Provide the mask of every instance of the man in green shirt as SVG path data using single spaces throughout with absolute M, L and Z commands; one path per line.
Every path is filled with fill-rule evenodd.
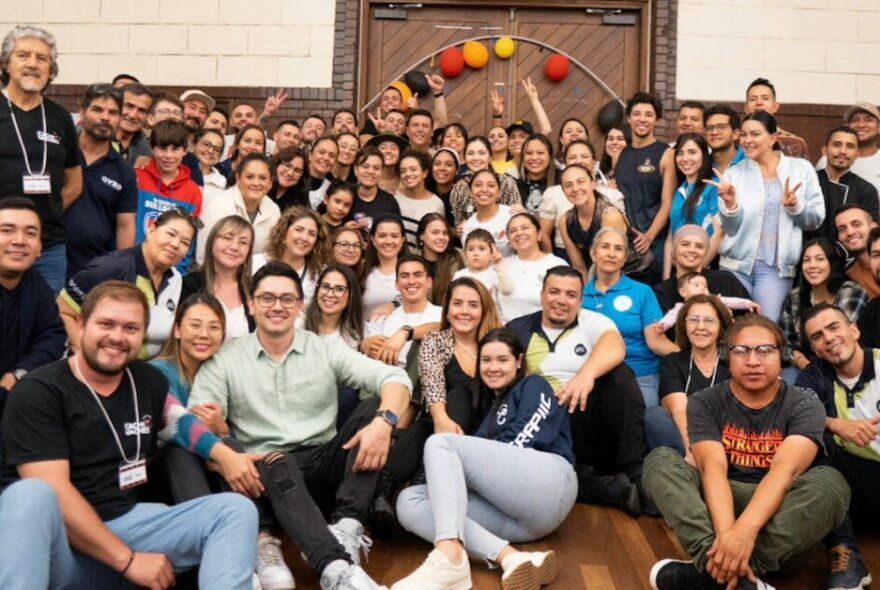
M 370 547 L 361 525 L 372 501 L 379 474 L 387 458 L 393 428 L 409 402 L 412 385 L 403 370 L 380 363 L 349 349 L 293 326 L 302 308 L 302 287 L 298 275 L 284 263 L 270 262 L 254 275 L 248 304 L 258 326 L 255 333 L 229 342 L 199 370 L 188 404 L 218 403 L 235 439 L 250 453 L 269 453 L 257 464 L 267 493 L 256 500 L 261 512 L 261 529 L 258 545 L 257 573 L 265 587 L 293 588 L 293 578 L 280 553 L 280 542 L 269 534 L 275 521 L 297 544 L 320 577 L 321 588 L 379 588 L 359 566 L 359 549 Z M 337 389 L 344 385 L 378 395 L 364 401 L 337 433 Z M 329 527 L 321 513 L 322 506 L 331 513 Z

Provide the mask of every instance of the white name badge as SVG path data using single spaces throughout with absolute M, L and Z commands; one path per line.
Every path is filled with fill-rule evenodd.
M 146 460 L 142 459 L 131 463 L 124 463 L 119 466 L 119 485 L 121 490 L 126 490 L 143 484 L 147 482 Z
M 48 175 L 23 175 L 23 190 L 24 194 L 32 195 L 37 194 L 51 194 L 51 177 Z

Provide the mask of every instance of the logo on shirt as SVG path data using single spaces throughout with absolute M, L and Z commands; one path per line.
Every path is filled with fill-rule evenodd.
M 725 423 L 722 429 L 721 441 L 730 464 L 746 468 L 768 470 L 777 450 L 783 441 L 784 437 L 781 431 L 777 428 L 763 432 L 747 431 L 740 427 Z
M 643 164 L 639 165 L 637 168 L 638 172 L 646 174 L 652 173 L 656 171 L 656 168 L 649 159 L 646 159 Z
M 60 145 L 61 141 L 61 136 L 57 133 L 48 133 L 37 130 L 37 136 L 38 140 L 45 142 L 51 143 L 56 145 Z
M 551 399 L 542 392 L 540 404 L 531 417 L 528 422 L 518 434 L 515 439 L 511 444 L 515 446 L 523 447 L 528 443 L 533 440 L 535 436 L 540 430 L 540 423 L 548 417 L 551 409 Z
M 613 304 L 614 309 L 620 312 L 625 312 L 632 308 L 633 304 L 633 300 L 629 296 L 625 295 L 620 295 L 614 299 Z
M 128 422 L 124 424 L 124 432 L 125 436 L 135 436 L 139 434 L 144 435 L 144 434 L 148 435 L 151 433 L 152 419 L 150 415 L 145 415 L 139 424 L 132 422 Z
M 586 346 L 582 344 L 578 344 L 575 348 L 574 350 L 575 354 L 579 356 L 583 356 L 587 354 L 587 350 Z
M 109 178 L 106 176 L 102 176 L 101 179 L 102 182 L 117 191 L 122 191 L 122 185 L 114 180 Z
M 496 422 L 498 425 L 502 425 L 506 423 L 506 420 L 508 412 L 508 405 L 505 403 L 500 406 L 496 415 Z
M 166 307 L 168 311 L 173 312 L 175 311 L 177 306 L 175 301 L 171 300 L 166 301 Z

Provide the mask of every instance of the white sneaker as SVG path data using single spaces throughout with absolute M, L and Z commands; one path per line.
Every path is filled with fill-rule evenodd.
M 349 555 L 354 565 L 359 566 L 361 562 L 360 555 L 362 549 L 366 561 L 372 544 L 372 540 L 364 534 L 364 527 L 360 522 L 352 518 L 343 518 L 334 524 L 328 525 L 328 528 L 337 540 L 345 549 Z
M 252 590 L 262 590 L 262 585 L 260 581 L 259 577 L 254 571 L 252 578 Z
M 469 590 L 472 586 L 469 559 L 464 555 L 461 564 L 453 565 L 441 551 L 434 549 L 429 554 L 427 558 L 413 573 L 393 584 L 391 590 Z
M 294 590 L 295 583 L 292 573 L 285 563 L 281 550 L 281 540 L 271 536 L 257 540 L 257 547 L 256 573 L 263 590 Z
M 503 590 L 532 590 L 552 583 L 557 575 L 557 563 L 555 551 L 545 552 L 516 552 L 509 555 L 502 561 L 501 565 L 503 572 L 501 581 Z
M 343 560 L 336 560 L 327 565 L 321 575 L 320 580 L 320 585 L 323 590 L 388 590 L 386 586 L 381 586 L 371 579 L 361 567 L 356 565 L 350 564 Z

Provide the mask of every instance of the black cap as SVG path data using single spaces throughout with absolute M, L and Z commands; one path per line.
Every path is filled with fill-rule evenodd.
M 534 135 L 534 129 L 531 123 L 527 121 L 523 120 L 517 120 L 510 125 L 506 128 L 506 132 L 508 136 L 515 130 L 521 130 L 525 131 L 529 135 Z

